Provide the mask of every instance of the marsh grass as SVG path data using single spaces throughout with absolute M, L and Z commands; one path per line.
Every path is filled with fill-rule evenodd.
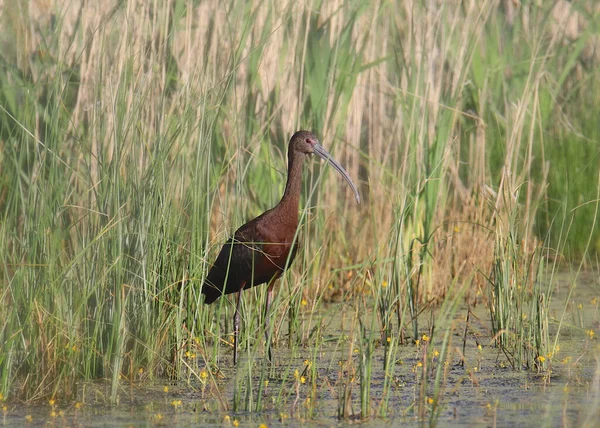
M 415 373 L 413 402 L 402 411 L 436 424 L 444 403 L 446 365 L 459 354 L 452 340 L 459 305 L 487 304 L 493 338 L 515 368 L 547 370 L 568 312 L 572 288 L 557 326 L 547 312 L 564 256 L 593 261 L 598 247 L 598 132 L 591 124 L 599 114 L 597 57 L 588 50 L 599 38 L 594 19 L 599 12 L 588 2 L 575 2 L 567 12 L 588 24 L 574 34 L 549 5 L 525 4 L 515 12 L 507 1 L 468 1 L 259 3 L 172 0 L 153 4 L 122 2 L 74 5 L 57 2 L 1 3 L 3 49 L 0 66 L 0 390 L 8 399 L 78 398 L 82 381 L 104 379 L 110 386 L 106 400 L 116 404 L 128 383 L 168 378 L 182 380 L 200 391 L 207 410 L 257 412 L 274 409 L 306 418 L 317 417 L 322 394 L 336 395 L 338 418 L 389 416 L 398 382 L 399 352 L 414 345 L 422 368 Z M 280 280 L 271 313 L 275 366 L 264 363 L 264 286 L 243 293 L 240 364 L 224 387 L 222 368 L 231 364 L 233 297 L 206 307 L 199 289 L 211 261 L 234 229 L 278 202 L 285 182 L 286 143 L 293 130 L 310 127 L 359 184 L 364 204 L 356 206 L 347 189 L 325 165 L 309 161 L 303 187 L 299 254 L 292 268 Z M 317 370 L 330 344 L 335 344 L 327 375 Z M 381 380 L 384 394 L 374 399 L 371 380 Z M 343 313 L 327 310 L 331 301 L 346 301 Z

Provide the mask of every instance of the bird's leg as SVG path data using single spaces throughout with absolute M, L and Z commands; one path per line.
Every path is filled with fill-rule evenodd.
M 240 288 L 238 292 L 236 307 L 234 315 L 234 352 L 233 361 L 235 366 L 237 364 L 238 356 L 238 338 L 240 322 L 240 308 L 242 292 L 245 286 L 245 281 Z
M 265 321 L 265 337 L 267 349 L 268 361 L 272 362 L 271 342 L 270 333 L 270 315 L 269 311 L 272 300 L 272 295 L 274 283 L 278 279 L 279 275 L 275 274 L 271 279 L 268 284 L 266 300 L 264 317 Z

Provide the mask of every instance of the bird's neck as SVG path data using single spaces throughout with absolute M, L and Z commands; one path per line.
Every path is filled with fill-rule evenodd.
M 281 206 L 293 216 L 297 217 L 299 208 L 299 203 L 302 180 L 302 172 L 304 157 L 304 155 L 297 155 L 296 153 L 290 152 L 288 155 L 288 174 L 286 186 L 281 200 L 279 204 Z

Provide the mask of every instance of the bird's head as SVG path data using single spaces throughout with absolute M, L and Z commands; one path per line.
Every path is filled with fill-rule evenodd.
M 308 155 L 315 154 L 327 162 L 339 172 L 347 182 L 353 191 L 357 202 L 360 203 L 360 196 L 355 185 L 345 170 L 320 144 L 317 138 L 309 131 L 302 130 L 297 132 L 290 138 L 289 149 L 290 153 L 293 151 L 299 152 Z

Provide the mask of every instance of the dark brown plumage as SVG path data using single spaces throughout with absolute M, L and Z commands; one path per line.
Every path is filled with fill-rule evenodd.
M 202 288 L 206 304 L 210 304 L 224 294 L 238 293 L 236 309 L 234 317 L 234 365 L 237 361 L 237 338 L 239 330 L 239 309 L 242 290 L 268 282 L 267 297 L 265 308 L 265 325 L 269 359 L 271 359 L 269 332 L 269 311 L 274 283 L 294 259 L 297 251 L 297 244 L 294 239 L 298 225 L 299 200 L 301 187 L 303 162 L 306 156 L 314 153 L 332 165 L 346 180 L 353 190 L 358 203 L 360 198 L 356 187 L 346 172 L 320 145 L 316 137 L 308 131 L 298 131 L 291 137 L 288 148 L 288 179 L 282 199 L 276 206 L 240 227 L 224 245 L 210 270 Z

